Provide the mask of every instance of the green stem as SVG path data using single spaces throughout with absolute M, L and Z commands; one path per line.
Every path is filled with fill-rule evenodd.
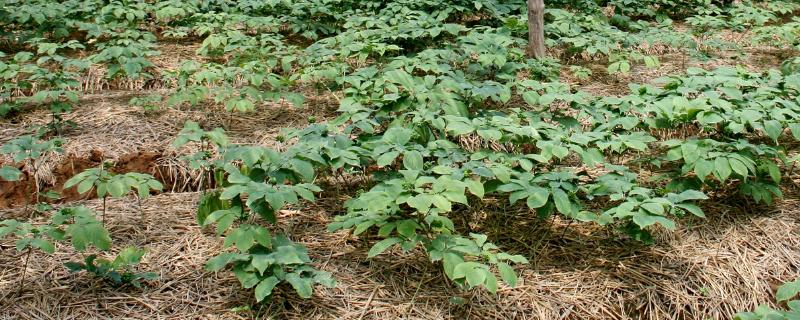
M 103 199 L 103 203 L 102 220 L 102 224 L 104 228 L 105 226 L 105 221 L 106 211 L 106 207 L 107 195 L 104 195 Z
M 26 254 L 24 265 L 22 272 L 22 274 L 18 291 L 18 295 L 19 297 L 22 293 L 24 287 L 26 275 L 27 273 L 27 269 L 30 257 L 32 252 L 32 248 L 28 246 L 28 250 Z

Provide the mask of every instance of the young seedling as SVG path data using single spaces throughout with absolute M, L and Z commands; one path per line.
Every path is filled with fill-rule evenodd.
M 49 222 L 43 225 L 35 225 L 31 223 L 12 220 L 5 220 L 0 223 L 0 239 L 13 234 L 17 239 L 15 245 L 18 252 L 25 252 L 25 257 L 22 275 L 20 279 L 19 294 L 24 287 L 29 259 L 35 248 L 51 255 L 55 252 L 55 242 L 69 239 L 76 251 L 83 251 L 91 244 L 101 250 L 109 250 L 111 242 L 110 235 L 95 218 L 93 213 L 89 208 L 82 207 L 66 208 L 54 214 Z
M 42 164 L 41 159 L 50 154 L 63 152 L 61 147 L 62 143 L 61 139 L 43 140 L 30 135 L 24 135 L 10 141 L 0 147 L 0 153 L 11 156 L 13 163 L 25 163 L 30 168 L 33 179 L 33 183 L 28 194 L 34 198 L 27 198 L 25 212 L 29 211 L 29 206 L 33 203 L 39 203 L 41 194 L 38 179 L 38 172 Z M 0 178 L 9 181 L 18 181 L 21 177 L 21 171 L 15 167 L 11 166 L 0 167 Z
M 0 223 L 0 239 L 12 234 L 18 238 L 15 244 L 17 252 L 25 252 L 24 263 L 19 285 L 18 294 L 21 294 L 24 287 L 29 260 L 34 249 L 37 249 L 52 255 L 55 251 L 54 241 L 61 240 L 65 237 L 62 230 L 55 228 L 51 225 L 47 225 L 38 227 L 30 223 L 21 222 L 14 220 L 5 220 Z
M 207 178 L 207 174 L 212 166 L 211 160 L 211 155 L 212 148 L 223 148 L 228 146 L 228 138 L 222 128 L 216 128 L 210 131 L 203 130 L 197 122 L 187 121 L 176 139 L 172 144 L 173 147 L 178 148 L 183 146 L 191 142 L 198 143 L 202 150 L 185 158 L 189 161 L 190 168 L 201 171 L 200 189 L 204 191 L 212 187 L 211 178 Z
M 96 254 L 89 255 L 85 257 L 84 262 L 68 262 L 64 264 L 71 272 L 79 272 L 84 270 L 97 276 L 111 281 L 116 286 L 130 284 L 137 288 L 141 288 L 141 280 L 153 280 L 158 278 L 157 274 L 153 272 L 147 272 L 139 273 L 135 271 L 135 266 L 139 264 L 146 250 L 134 247 L 127 247 L 121 251 L 113 260 L 98 258 Z
M 113 165 L 108 162 L 103 162 L 100 166 L 86 170 L 72 177 L 64 183 L 64 188 L 70 188 L 77 185 L 77 189 L 78 193 L 83 194 L 87 193 L 93 189 L 96 190 L 97 197 L 103 199 L 102 220 L 104 225 L 107 208 L 106 202 L 109 196 L 115 198 L 121 198 L 127 195 L 133 189 L 137 189 L 137 195 L 140 210 L 143 219 L 143 212 L 141 206 L 141 199 L 148 197 L 151 190 L 161 191 L 164 186 L 151 175 L 140 173 L 115 174 L 107 170 Z
M 49 130 L 61 136 L 65 126 L 74 127 L 76 123 L 69 121 L 64 121 L 63 114 L 72 111 L 72 106 L 78 102 L 78 94 L 73 88 L 79 87 L 78 75 L 77 71 L 81 71 L 89 66 L 89 62 L 82 59 L 73 59 L 60 55 L 58 51 L 82 49 L 85 47 L 76 40 L 71 40 L 64 43 L 55 43 L 43 42 L 43 38 L 34 38 L 27 42 L 38 47 L 37 54 L 41 56 L 37 61 L 37 68 L 32 68 L 27 80 L 37 84 L 37 91 L 27 100 L 35 104 L 43 104 L 48 106 L 51 112 L 52 120 L 47 126 Z M 54 64 L 57 68 L 49 67 Z

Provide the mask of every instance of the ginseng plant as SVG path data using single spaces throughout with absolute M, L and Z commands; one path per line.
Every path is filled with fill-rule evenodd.
M 14 163 L 24 163 L 30 169 L 33 182 L 29 187 L 28 198 L 26 199 L 25 210 L 27 212 L 31 204 L 38 204 L 40 200 L 41 192 L 38 179 L 38 173 L 42 163 L 41 159 L 50 154 L 63 152 L 61 147 L 62 143 L 61 139 L 43 140 L 30 135 L 24 135 L 9 141 L 0 148 L 0 153 L 9 155 Z M 21 179 L 21 171 L 13 166 L 3 166 L 0 170 L 0 178 L 9 181 L 17 181 Z M 48 196 L 57 197 L 57 194 L 46 193 Z
M 88 169 L 72 177 L 64 183 L 64 188 L 70 188 L 77 185 L 77 189 L 78 193 L 83 194 L 95 189 L 98 198 L 102 198 L 103 202 L 102 215 L 103 226 L 104 225 L 107 208 L 106 202 L 108 197 L 121 198 L 127 195 L 133 189 L 137 189 L 137 196 L 139 200 L 148 196 L 151 190 L 156 191 L 162 191 L 163 185 L 151 175 L 147 174 L 133 172 L 124 174 L 115 174 L 107 170 L 114 165 L 109 162 L 103 162 L 100 166 Z M 139 206 L 142 217 L 144 220 L 144 214 L 141 208 L 141 202 L 139 202 Z

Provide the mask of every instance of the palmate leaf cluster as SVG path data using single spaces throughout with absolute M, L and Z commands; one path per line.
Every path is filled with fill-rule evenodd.
M 115 198 L 123 197 L 135 189 L 137 196 L 141 199 L 149 197 L 151 191 L 161 191 L 163 187 L 162 183 L 156 179 L 151 175 L 142 173 L 132 172 L 121 174 L 115 174 L 109 171 L 105 168 L 106 164 L 102 163 L 103 167 L 91 168 L 79 173 L 67 180 L 64 184 L 64 188 L 69 188 L 76 186 L 77 193 L 84 194 L 94 189 L 98 198 L 104 198 L 109 196 Z
M 64 264 L 70 271 L 75 272 L 86 271 L 100 277 L 111 281 L 112 284 L 118 286 L 125 284 L 130 284 L 137 288 L 142 286 L 141 280 L 154 280 L 158 278 L 158 274 L 153 272 L 144 272 L 140 273 L 135 271 L 134 266 L 139 264 L 146 251 L 142 249 L 134 247 L 128 247 L 121 250 L 113 260 L 98 258 L 96 254 L 87 255 L 84 259 L 84 262 L 68 262 Z
M 79 207 L 62 209 L 52 216 L 48 224 L 39 225 L 10 219 L 0 222 L 0 238 L 12 235 L 17 238 L 16 243 L 16 250 L 22 251 L 32 248 L 51 254 L 55 252 L 55 242 L 69 240 L 76 251 L 85 251 L 90 244 L 100 250 L 110 250 L 111 240 L 108 232 L 94 216 L 94 212 L 83 206 Z
M 794 114 L 797 107 L 796 75 L 772 72 L 757 74 L 727 68 L 709 71 L 690 70 L 690 75 L 675 78 L 662 89 L 634 85 L 632 94 L 616 98 L 592 97 L 555 83 L 499 82 L 495 97 L 482 95 L 486 80 L 442 90 L 443 86 L 454 82 L 448 73 L 414 76 L 405 70 L 416 71 L 413 62 L 401 58 L 381 74 L 372 66 L 364 70 L 373 81 L 356 72 L 347 96 L 341 103 L 342 116 L 328 125 L 314 125 L 286 134 L 297 142 L 282 153 L 260 147 L 236 146 L 222 152 L 226 182 L 216 201 L 228 204 L 217 209 L 201 211 L 225 231 L 238 219 L 248 220 L 250 212 L 274 222 L 274 212 L 287 205 L 297 205 L 299 199 L 313 201 L 313 194 L 321 189 L 308 184 L 323 172 L 368 172 L 377 182 L 344 204 L 348 211 L 329 226 L 329 230 L 350 229 L 357 236 L 372 230 L 383 239 L 375 244 L 367 256 L 375 256 L 395 246 L 405 250 L 423 247 L 433 261 L 442 261 L 446 275 L 466 288 L 481 285 L 496 291 L 495 269 L 509 285 L 515 282 L 508 271 L 512 263 L 525 263 L 525 258 L 500 252 L 481 235 L 460 236 L 451 216 L 458 210 L 464 210 L 486 195 L 508 197 L 510 204 L 521 202 L 542 218 L 555 214 L 579 221 L 616 226 L 636 239 L 651 242 L 648 230 L 656 225 L 674 230 L 677 217 L 705 215 L 694 202 L 708 198 L 701 190 L 728 190 L 733 186 L 760 203 L 782 196 L 778 186 L 786 156 L 778 142 L 798 124 Z M 691 127 L 716 137 L 658 142 L 652 134 L 663 128 Z M 517 110 L 489 111 L 478 108 L 482 103 L 504 104 L 503 91 L 524 96 L 535 112 Z M 629 161 L 609 160 L 636 153 L 637 163 L 672 180 L 665 188 L 639 179 Z M 479 151 L 467 151 L 460 141 L 469 137 L 479 140 Z M 604 168 L 598 176 L 570 170 L 570 166 Z M 603 199 L 608 206 L 601 210 L 587 208 L 583 203 Z M 481 147 L 490 143 L 508 144 L 508 151 L 497 151 Z M 569 103 L 560 109 L 550 112 L 549 103 Z
M 37 161 L 41 158 L 49 154 L 63 152 L 61 146 L 64 142 L 60 139 L 55 139 L 43 140 L 35 136 L 29 135 L 24 135 L 11 140 L 0 146 L 0 153 L 9 156 L 13 164 L 28 164 L 32 169 L 38 165 Z M 17 181 L 21 179 L 22 175 L 22 171 L 15 165 L 2 165 L 0 168 L 0 179 L 7 181 Z
M 16 238 L 15 247 L 18 252 L 36 250 L 49 254 L 55 253 L 57 242 L 69 242 L 74 250 L 81 253 L 89 251 L 92 247 L 100 251 L 109 251 L 112 247 L 112 241 L 110 233 L 96 217 L 95 211 L 83 206 L 63 208 L 54 212 L 46 223 L 39 223 L 27 222 L 10 219 L 0 222 L 0 239 L 9 236 Z M 141 280 L 153 280 L 157 278 L 157 274 L 149 272 L 140 273 L 135 270 L 135 266 L 140 262 L 146 250 L 133 247 L 122 249 L 113 260 L 100 259 L 96 253 L 86 256 L 84 262 L 66 262 L 65 267 L 74 272 L 85 270 L 98 276 L 109 280 L 115 285 L 131 284 L 137 287 L 141 286 Z

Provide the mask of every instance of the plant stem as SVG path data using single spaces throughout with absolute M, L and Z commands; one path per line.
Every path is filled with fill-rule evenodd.
M 31 162 L 33 172 L 34 194 L 33 192 L 34 199 L 34 201 L 37 205 L 39 202 L 39 194 L 38 175 L 38 170 L 36 165 L 35 160 L 32 159 Z M 35 209 L 31 211 L 31 218 L 33 218 L 34 217 Z
M 107 195 L 104 195 L 103 198 L 103 202 L 102 219 L 102 224 L 104 228 L 105 226 L 105 221 L 106 211 L 106 207 Z
M 141 198 L 137 196 L 138 207 L 140 212 L 140 216 L 143 226 L 145 222 L 145 214 L 143 209 L 142 204 Z
M 24 286 L 29 260 L 30 257 L 32 252 L 32 248 L 28 246 L 28 250 L 26 254 L 24 265 L 22 272 L 22 277 L 21 275 L 20 283 L 17 296 L 18 295 L 19 297 L 22 293 Z

